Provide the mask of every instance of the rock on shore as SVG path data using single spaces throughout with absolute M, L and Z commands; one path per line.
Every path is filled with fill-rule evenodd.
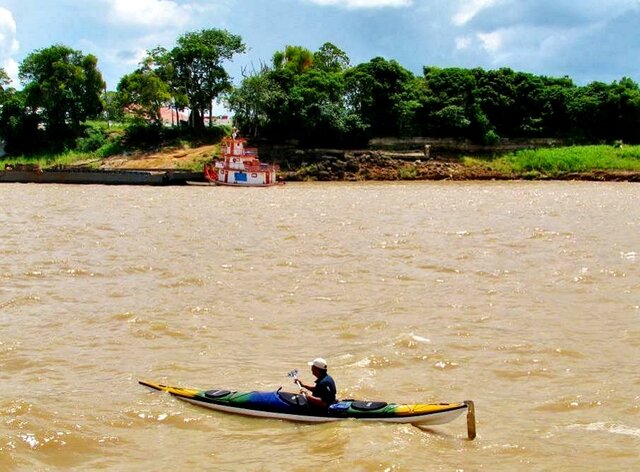
M 443 158 L 433 159 L 426 156 L 424 152 L 408 151 L 313 149 L 302 149 L 275 147 L 265 150 L 260 147 L 261 157 L 264 161 L 278 163 L 281 167 L 280 175 L 283 180 L 292 181 L 314 180 L 321 181 L 351 181 L 374 180 L 384 181 L 403 180 L 434 180 L 505 179 L 514 178 L 482 167 L 469 167 L 464 165 L 456 158 Z
M 631 181 L 640 183 L 640 173 L 614 170 L 599 170 L 550 176 L 534 172 L 521 175 L 499 172 L 481 164 L 465 165 L 460 158 L 464 155 L 477 156 L 501 155 L 518 149 L 542 147 L 563 146 L 563 142 L 548 140 L 505 140 L 490 147 L 451 139 L 430 140 L 420 139 L 377 139 L 370 142 L 368 148 L 362 150 L 340 149 L 313 149 L 301 148 L 295 145 L 275 145 L 263 142 L 253 143 L 259 148 L 260 158 L 263 162 L 276 163 L 280 165 L 279 179 L 286 181 L 354 181 L 375 180 L 379 181 L 412 180 L 511 180 L 515 179 L 550 180 Z M 194 147 L 167 148 L 154 152 L 115 156 L 102 161 L 101 168 L 118 169 L 179 169 L 210 161 L 219 151 L 217 145 Z
M 463 164 L 461 157 L 465 155 L 483 156 L 504 154 L 517 149 L 562 145 L 560 142 L 539 142 L 535 141 L 509 142 L 493 146 L 473 146 L 451 140 L 443 140 L 426 147 L 424 143 L 407 143 L 403 141 L 404 146 L 388 140 L 379 142 L 377 147 L 364 150 L 326 149 L 303 149 L 293 146 L 259 144 L 261 159 L 265 162 L 275 162 L 281 166 L 280 179 L 287 181 L 353 181 L 376 180 L 380 181 L 409 180 L 512 180 L 520 179 L 539 180 L 629 181 L 640 182 L 640 172 L 609 170 L 599 170 L 550 176 L 532 171 L 522 175 L 506 172 L 499 172 L 481 164 L 467 165 Z

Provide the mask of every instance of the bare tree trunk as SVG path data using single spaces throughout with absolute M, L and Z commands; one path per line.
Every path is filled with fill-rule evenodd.
M 204 127 L 203 116 L 202 110 L 195 108 L 193 108 L 190 117 L 190 121 L 191 127 L 197 129 L 201 129 Z

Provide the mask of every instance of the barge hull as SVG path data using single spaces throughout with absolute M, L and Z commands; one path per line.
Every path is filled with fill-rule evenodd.
M 0 183 L 40 183 L 63 184 L 93 184 L 116 185 L 184 185 L 189 180 L 195 180 L 202 175 L 198 173 L 165 171 L 109 170 L 43 170 L 39 171 L 23 170 L 5 170 L 0 172 Z

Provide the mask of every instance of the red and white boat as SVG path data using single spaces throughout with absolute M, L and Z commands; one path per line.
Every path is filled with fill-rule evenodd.
M 277 179 L 278 166 L 259 162 L 257 148 L 245 148 L 246 139 L 234 137 L 224 137 L 221 143 L 222 148 L 221 159 L 217 160 L 204 166 L 204 179 L 211 184 L 244 187 L 266 187 L 281 184 Z

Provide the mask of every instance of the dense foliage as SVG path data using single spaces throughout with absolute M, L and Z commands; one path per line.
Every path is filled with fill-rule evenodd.
M 150 50 L 138 69 L 120 79 L 116 92 L 106 90 L 95 57 L 58 44 L 32 53 L 19 66 L 23 90 L 12 89 L 8 75 L 0 68 L 0 135 L 10 153 L 24 153 L 75 148 L 92 149 L 100 144 L 99 131 L 85 123 L 93 118 L 130 123 L 122 142 L 158 143 L 170 133 L 159 112 L 164 107 L 190 111 L 189 128 L 203 131 L 206 113 L 211 113 L 212 101 L 223 96 L 234 115 L 234 123 L 246 136 L 274 141 L 296 140 L 307 146 L 361 146 L 373 137 L 435 137 L 464 138 L 489 145 L 503 138 L 560 138 L 572 143 L 628 142 L 640 143 L 640 86 L 628 77 L 609 84 L 598 82 L 578 87 L 569 77 L 553 78 L 503 68 L 496 70 L 427 67 L 417 76 L 394 60 L 377 57 L 353 66 L 345 52 L 328 42 L 315 51 L 292 45 L 274 53 L 271 62 L 251 71 L 235 88 L 223 64 L 247 49 L 241 38 L 224 30 L 212 29 L 181 35 L 171 50 L 160 47 Z
M 144 62 L 144 69 L 166 84 L 169 97 L 160 99 L 166 104 L 172 103 L 178 109 L 188 107 L 191 112 L 190 125 L 195 128 L 203 128 L 205 112 L 211 113 L 213 101 L 222 93 L 232 89 L 231 79 L 223 66 L 223 62 L 231 59 L 236 54 L 243 53 L 246 49 L 241 37 L 219 29 L 208 29 L 197 32 L 190 32 L 179 37 L 176 46 L 170 50 L 159 47 L 149 52 Z
M 24 86 L 20 92 L 12 91 L 9 95 L 5 94 L 0 119 L 0 133 L 7 142 L 7 150 L 35 151 L 45 144 L 54 147 L 60 147 L 70 141 L 74 141 L 83 131 L 83 123 L 88 119 L 96 116 L 102 111 L 103 107 L 100 97 L 105 85 L 97 66 L 97 58 L 91 55 L 87 55 L 62 45 L 55 45 L 50 47 L 33 52 L 26 57 L 19 67 L 19 77 Z
M 420 136 L 465 138 L 488 144 L 494 143 L 501 138 L 530 138 L 537 137 L 562 138 L 572 142 L 593 142 L 622 140 L 626 142 L 640 142 L 640 87 L 628 77 L 611 84 L 596 82 L 584 87 L 577 86 L 568 78 L 552 78 L 514 71 L 507 68 L 495 70 L 425 67 L 422 76 L 416 76 L 395 61 L 379 58 L 351 67 L 348 58 L 336 47 L 327 42 L 316 54 L 292 45 L 275 55 L 272 67 L 264 67 L 258 72 L 246 77 L 229 97 L 229 105 L 234 112 L 242 129 L 271 140 L 296 138 L 306 142 L 343 143 L 358 144 L 372 137 Z M 325 68 L 327 50 L 338 54 L 341 59 L 337 67 Z
M 161 109 L 163 105 L 171 100 L 171 96 L 169 85 L 158 76 L 154 71 L 147 67 L 144 67 L 124 76 L 120 81 L 117 88 L 117 92 L 120 105 L 135 117 L 143 121 L 148 119 L 151 124 L 160 127 L 162 124 Z
M 230 93 L 227 100 L 230 108 L 234 113 L 234 121 L 243 133 L 275 140 L 298 139 L 307 144 L 318 144 L 329 145 L 344 144 L 361 136 L 366 126 L 357 112 L 347 101 L 347 81 L 345 74 L 350 63 L 345 53 L 327 42 L 316 54 L 300 46 L 287 46 L 285 50 L 274 53 L 271 67 L 264 66 L 258 71 L 245 77 L 241 85 Z

